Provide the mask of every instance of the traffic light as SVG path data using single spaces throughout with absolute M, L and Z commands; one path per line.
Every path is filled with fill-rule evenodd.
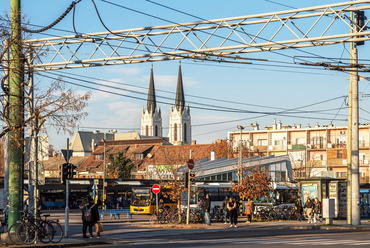
M 355 21 L 357 26 L 356 29 L 357 31 L 361 31 L 362 32 L 366 30 L 368 28 L 364 27 L 366 18 L 364 14 L 364 11 L 356 11 L 355 14 Z M 357 44 L 355 45 L 364 45 L 364 41 L 359 41 L 355 43 Z M 359 38 L 365 37 L 363 36 L 356 36 Z
M 190 173 L 186 172 L 184 174 L 184 187 L 187 188 L 188 188 L 188 174 Z
M 195 182 L 195 173 L 190 173 L 190 180 L 191 182 Z
M 74 175 L 76 175 L 75 169 L 76 169 L 78 168 L 74 165 L 70 163 L 69 162 L 68 170 L 69 168 L 68 175 L 68 179 L 73 179 Z
M 61 174 L 62 178 L 62 183 L 65 184 L 68 178 L 69 167 L 68 163 L 64 163 L 62 166 L 62 176 Z

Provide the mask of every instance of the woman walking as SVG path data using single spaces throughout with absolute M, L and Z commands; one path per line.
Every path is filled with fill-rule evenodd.
M 306 212 L 308 216 L 308 222 L 306 223 L 312 223 L 312 213 L 313 215 L 312 211 L 314 206 L 313 203 L 310 198 L 307 198 L 307 200 L 304 206 L 306 209 L 307 207 L 307 212 Z
M 91 196 L 88 196 L 86 200 L 84 199 L 83 203 L 80 206 L 80 210 L 82 211 L 83 231 L 83 238 L 89 238 L 86 234 L 87 230 L 87 226 L 89 229 L 90 238 L 94 238 L 93 237 L 92 227 L 95 226 L 97 235 L 97 238 L 100 238 L 100 234 L 99 229 L 96 224 L 99 222 L 99 216 L 98 207 L 94 202 L 94 201 Z
M 249 197 L 248 200 L 245 205 L 245 211 L 247 218 L 246 224 L 247 223 L 251 223 L 253 212 L 253 202 Z
M 230 221 L 231 223 L 230 227 L 234 227 L 237 228 L 237 205 L 233 198 L 231 197 L 229 198 L 228 209 L 230 217 Z

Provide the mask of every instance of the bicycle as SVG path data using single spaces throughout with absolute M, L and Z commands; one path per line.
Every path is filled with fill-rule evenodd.
M 159 223 L 160 213 L 155 209 L 153 212 L 153 213 L 150 219 L 149 218 L 149 223 L 150 225 L 157 224 Z
M 29 217 L 28 222 L 21 223 L 18 227 L 16 231 L 18 239 L 24 244 L 31 244 L 35 243 L 36 239 L 40 240 L 43 243 L 50 243 L 53 238 L 54 233 L 53 228 L 46 219 L 46 218 L 51 215 L 45 215 L 45 220 L 44 220 L 38 215 L 37 214 L 36 219 L 30 218 Z

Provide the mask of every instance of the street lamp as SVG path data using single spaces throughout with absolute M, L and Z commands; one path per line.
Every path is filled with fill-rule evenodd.
M 117 133 L 117 130 L 110 130 L 107 132 L 100 132 L 100 130 L 94 130 L 93 134 L 103 133 L 104 135 L 104 140 L 103 138 L 104 146 L 104 150 L 103 159 L 104 163 L 103 168 L 103 193 L 102 191 L 103 198 L 102 203 L 103 205 L 103 209 L 105 209 L 105 198 L 106 200 L 105 191 L 105 183 L 106 165 L 106 134 L 109 133 L 113 133 L 113 134 Z
M 241 184 L 242 178 L 242 170 L 243 172 L 242 163 L 242 130 L 247 127 L 255 127 L 257 126 L 257 122 L 255 122 L 250 125 L 244 126 L 238 125 L 237 127 L 240 131 L 239 149 L 239 167 L 238 184 L 239 185 Z

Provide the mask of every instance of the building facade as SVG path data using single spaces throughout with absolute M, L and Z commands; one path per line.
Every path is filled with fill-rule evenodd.
M 228 132 L 228 137 L 235 152 L 240 149 L 240 141 L 244 150 L 252 156 L 259 155 L 268 156 L 273 155 L 277 156 L 282 155 L 289 155 L 294 172 L 295 178 L 299 178 L 324 176 L 343 178 L 347 177 L 347 126 L 336 127 L 331 124 L 322 126 L 317 123 L 313 126 L 307 125 L 305 128 L 300 125 L 284 126 L 280 121 L 272 125 L 267 127 L 263 130 L 243 130 L 240 136 L 240 131 Z M 370 125 L 361 125 L 359 128 L 359 150 L 360 178 L 361 182 L 369 182 L 369 166 L 370 148 L 369 144 L 370 136 Z

